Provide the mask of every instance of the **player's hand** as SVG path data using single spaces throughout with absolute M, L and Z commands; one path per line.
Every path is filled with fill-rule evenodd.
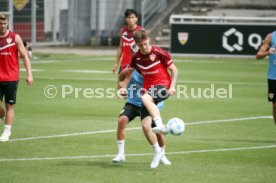
M 175 94 L 176 93 L 176 89 L 174 87 L 170 87 L 169 89 L 169 93 L 171 96 Z
M 113 73 L 115 73 L 117 69 L 118 64 L 114 64 L 114 66 L 112 70 Z
M 131 75 L 131 71 L 132 73 L 134 69 L 130 67 L 129 68 L 129 64 L 125 69 L 121 70 L 121 71 L 118 77 L 119 79 L 119 81 L 123 81 L 130 73 Z
M 270 49 L 268 51 L 269 54 L 274 54 L 275 52 L 275 48 L 274 47 L 270 47 Z
M 126 99 L 128 96 L 128 92 L 126 88 L 127 87 L 122 87 L 118 89 L 117 93 L 117 97 L 120 98 Z
M 32 85 L 33 81 L 33 77 L 31 76 L 27 76 L 26 79 L 26 81 L 28 85 Z

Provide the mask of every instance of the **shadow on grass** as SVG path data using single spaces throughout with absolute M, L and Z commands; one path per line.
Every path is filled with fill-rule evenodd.
M 77 166 L 84 167 L 84 166 L 97 168 L 101 169 L 120 170 L 125 171 L 123 170 L 132 171 L 146 171 L 144 172 L 152 171 L 149 166 L 150 166 L 150 162 L 141 162 L 137 163 L 136 161 L 130 161 L 119 163 L 113 163 L 111 160 L 109 161 L 105 159 L 106 160 L 92 160 L 86 159 L 88 160 L 80 160 L 64 161 L 58 164 L 60 166 L 67 166 L 65 167 L 72 166 Z

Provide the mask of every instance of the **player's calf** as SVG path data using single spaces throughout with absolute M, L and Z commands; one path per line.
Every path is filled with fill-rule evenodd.
M 0 105 L 0 119 L 4 119 L 5 115 L 5 111 Z

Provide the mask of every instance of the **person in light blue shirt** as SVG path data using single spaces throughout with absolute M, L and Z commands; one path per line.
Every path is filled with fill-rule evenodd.
M 127 96 L 127 101 L 124 107 L 119 116 L 117 130 L 117 135 L 118 153 L 113 159 L 113 163 L 117 163 L 125 161 L 125 153 L 124 149 L 125 143 L 125 129 L 128 123 L 130 122 L 136 117 L 141 115 L 141 109 L 142 103 L 141 98 L 141 94 L 143 83 L 143 77 L 136 71 L 134 71 L 130 80 L 127 86 L 127 92 L 128 93 L 123 96 Z M 165 141 L 164 134 L 160 133 L 161 134 L 156 134 L 157 136 L 158 142 L 163 154 L 161 159 L 160 162 L 166 165 L 170 165 L 172 163 L 166 158 L 165 153 Z M 164 107 L 164 103 L 162 102 L 158 104 L 159 108 L 160 109 Z M 153 122 L 152 126 L 153 128 L 155 124 Z
M 269 56 L 269 62 L 267 78 L 268 84 L 268 101 L 272 102 L 273 114 L 274 122 L 276 126 L 276 51 L 275 53 L 276 45 L 276 31 L 273 32 L 268 34 L 265 39 L 257 54 L 256 53 L 256 58 L 259 59 L 266 58 L 264 57 Z
M 142 107 L 141 94 L 143 86 L 143 77 L 136 71 L 135 71 L 132 76 L 131 80 L 129 82 L 127 88 L 127 103 L 130 103 L 136 106 L 141 107 Z M 164 101 L 158 103 L 158 107 L 160 110 L 164 108 Z

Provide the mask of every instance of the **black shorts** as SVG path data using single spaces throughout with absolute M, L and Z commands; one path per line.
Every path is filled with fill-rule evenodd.
M 268 79 L 268 101 L 272 102 L 276 102 L 276 80 L 272 80 Z
M 168 98 L 169 96 L 169 92 L 165 87 L 161 85 L 157 85 L 157 86 L 152 87 L 146 92 L 151 96 L 152 96 L 153 99 L 155 104 L 157 105 L 160 102 Z M 142 121 L 145 117 L 150 116 L 150 115 L 148 111 L 144 105 L 142 105 L 141 112 L 141 119 Z
M 13 81 L 9 82 L 0 82 L 0 99 L 1 103 L 3 101 L 3 97 L 5 97 L 5 103 L 8 104 L 15 104 L 16 102 L 16 95 L 17 91 L 18 81 Z
M 141 108 L 135 105 L 130 103 L 126 103 L 124 107 L 119 116 L 127 116 L 129 120 L 130 123 L 135 117 L 140 116 L 141 116 Z M 152 123 L 151 127 L 153 128 L 156 127 L 155 123 L 152 119 Z
M 124 107 L 119 116 L 127 116 L 129 120 L 130 123 L 135 117 L 136 117 L 141 115 L 141 111 L 140 113 L 141 108 L 135 105 L 130 103 L 126 103 Z

